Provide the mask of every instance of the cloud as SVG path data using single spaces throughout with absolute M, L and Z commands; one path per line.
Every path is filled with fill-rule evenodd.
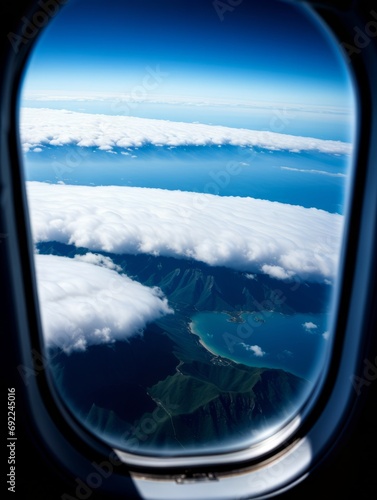
M 291 358 L 293 356 L 293 352 L 287 349 L 286 349 L 281 352 L 277 354 L 277 358 L 281 360 L 286 360 L 284 359 Z
M 283 166 L 279 168 L 283 169 L 281 170 L 294 171 L 304 173 L 315 174 L 328 176 L 335 177 L 341 177 L 345 178 L 347 174 L 339 173 L 334 173 L 320 170 L 312 169 L 301 169 Z
M 96 252 L 102 251 L 119 254 L 146 254 L 191 259 L 213 266 L 223 266 L 253 274 L 262 272 L 279 279 L 293 277 L 322 282 L 326 279 L 332 279 L 336 276 L 343 216 L 315 209 L 250 198 L 226 197 L 198 193 L 117 186 L 78 186 L 28 182 L 27 186 L 34 242 L 53 241 L 70 244 Z
M 325 331 L 324 333 L 323 331 L 322 337 L 326 340 L 329 338 L 330 334 L 330 332 L 329 331 Z
M 79 261 L 86 262 L 103 267 L 121 272 L 122 268 L 114 263 L 111 258 L 98 254 L 94 254 L 90 252 L 89 252 L 83 255 L 76 255 L 75 254 L 74 259 Z
M 306 331 L 311 332 L 314 330 L 316 330 L 318 327 L 315 323 L 311 322 L 306 322 L 302 324 L 303 327 Z
M 245 350 L 253 352 L 254 355 L 258 357 L 263 357 L 266 353 L 262 350 L 260 346 L 256 345 L 251 346 L 244 343 L 240 343 L 241 346 L 245 348 Z
M 293 271 L 286 270 L 280 266 L 264 264 L 261 268 L 263 272 L 273 278 L 283 280 L 292 278 L 296 273 Z
M 246 272 L 245 276 L 247 279 L 252 280 L 257 280 L 257 276 L 255 274 L 247 273 Z
M 104 258 L 105 268 L 85 261 L 84 257 L 72 259 L 58 256 L 35 254 L 38 291 L 41 308 L 43 331 L 47 347 L 58 347 L 69 353 L 73 351 L 83 351 L 90 345 L 110 343 L 120 340 L 125 340 L 136 334 L 140 333 L 147 323 L 154 321 L 162 316 L 173 312 L 169 307 L 166 299 L 158 288 L 149 288 L 109 268 L 109 258 Z M 89 253 L 88 262 L 92 259 Z
M 272 150 L 320 151 L 324 153 L 341 154 L 350 154 L 352 150 L 352 145 L 348 143 L 282 134 L 273 132 L 252 130 L 194 123 L 174 122 L 166 120 L 149 119 L 126 116 L 115 116 L 83 113 L 45 108 L 21 108 L 21 139 L 24 151 L 27 152 L 36 147 L 49 146 L 73 146 L 97 148 L 106 151 L 111 151 L 115 148 L 123 150 L 132 147 L 140 147 L 144 145 L 165 146 L 179 146 L 194 145 L 198 146 L 227 145 L 257 147 Z

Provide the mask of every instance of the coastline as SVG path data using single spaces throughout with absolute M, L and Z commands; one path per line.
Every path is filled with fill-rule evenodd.
M 199 342 L 202 346 L 205 349 L 211 354 L 216 357 L 224 357 L 214 351 L 208 346 L 207 346 L 201 338 L 199 334 L 196 333 L 193 327 L 193 321 L 190 321 L 189 325 L 188 325 L 190 333 L 196 336 L 199 340 Z

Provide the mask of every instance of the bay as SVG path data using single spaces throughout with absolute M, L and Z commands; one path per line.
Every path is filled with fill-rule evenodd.
M 246 312 L 236 317 L 224 312 L 201 312 L 192 316 L 191 331 L 200 338 L 202 344 L 215 355 L 249 366 L 283 369 L 312 382 L 316 380 L 323 362 L 323 358 L 327 345 L 329 314 L 297 314 L 287 315 L 271 311 Z

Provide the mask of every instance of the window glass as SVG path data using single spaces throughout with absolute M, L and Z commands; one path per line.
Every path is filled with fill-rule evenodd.
M 31 221 L 44 344 L 53 380 L 66 405 L 83 425 L 112 445 L 129 452 L 160 456 L 187 455 L 240 450 L 261 441 L 289 422 L 310 398 L 331 353 L 333 320 L 332 303 L 337 279 L 356 112 L 352 84 L 340 49 L 305 8 L 281 2 L 212 1 L 76 0 L 44 16 L 54 17 L 37 42 L 24 79 L 20 110 L 20 132 Z M 29 28 L 37 31 L 43 15 L 28 20 Z

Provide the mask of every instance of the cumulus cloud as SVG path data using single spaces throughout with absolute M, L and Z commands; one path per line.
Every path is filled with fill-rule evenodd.
M 227 145 L 257 147 L 273 150 L 320 151 L 325 153 L 340 154 L 350 154 L 353 146 L 348 143 L 269 132 L 194 123 L 174 122 L 166 120 L 149 119 L 126 116 L 116 116 L 82 113 L 64 110 L 59 110 L 44 108 L 21 108 L 21 138 L 24 151 L 27 152 L 36 147 L 49 146 L 62 146 L 66 145 L 96 148 L 107 151 L 111 151 L 115 148 L 126 149 L 130 147 L 140 147 L 144 145 L 167 146 L 175 146 L 194 145 L 198 146 Z
M 57 256 L 39 254 L 35 256 L 38 291 L 41 307 L 42 325 L 47 347 L 58 347 L 69 353 L 73 351 L 82 351 L 91 345 L 115 342 L 117 340 L 125 340 L 134 335 L 140 333 L 147 323 L 152 322 L 164 315 L 172 313 L 166 299 L 158 288 L 149 288 L 138 283 L 110 268 L 109 259 L 103 261 L 106 267 L 90 261 L 94 258 L 89 255 L 87 263 L 83 256 L 80 260 Z
M 256 345 L 253 345 L 251 346 L 244 343 L 240 343 L 241 346 L 245 348 L 245 350 L 253 352 L 254 355 L 258 357 L 263 357 L 266 353 L 262 350 L 260 346 Z
M 313 208 L 307 208 L 252 198 L 226 197 L 197 193 L 117 186 L 77 186 L 27 182 L 34 242 L 55 241 L 88 249 L 92 252 L 102 251 L 119 254 L 145 254 L 192 259 L 214 266 L 224 266 L 249 273 L 264 273 L 279 279 L 294 277 L 317 281 L 332 280 L 336 274 L 343 217 Z
M 306 322 L 302 325 L 305 330 L 309 332 L 313 332 L 312 331 L 317 329 L 318 327 L 315 323 L 308 321 L 310 322 Z

